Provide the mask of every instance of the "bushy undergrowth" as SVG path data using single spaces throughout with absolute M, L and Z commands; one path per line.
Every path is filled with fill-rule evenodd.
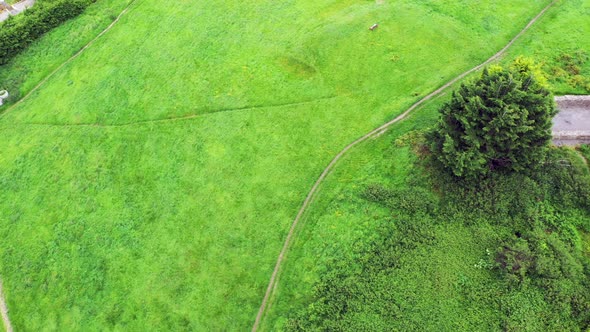
M 585 144 L 585 145 L 580 146 L 579 150 L 584 158 L 586 163 L 587 163 L 587 165 L 590 160 L 590 145 Z
M 55 0 L 53 1 L 40 1 L 33 7 L 16 16 L 10 18 L 0 25 L 0 65 L 6 63 L 33 42 L 44 34 L 67 20 L 72 18 L 83 12 L 86 7 L 96 0 Z
M 292 316 L 287 326 L 291 331 L 306 330 L 470 330 L 474 329 L 514 331 L 553 330 L 584 331 L 590 327 L 590 260 L 585 251 L 584 235 L 590 228 L 590 176 L 573 150 L 552 149 L 539 168 L 526 174 L 494 175 L 475 183 L 459 179 L 437 169 L 426 158 L 415 167 L 407 185 L 402 188 L 392 188 L 377 184 L 366 187 L 361 194 L 364 198 L 389 209 L 391 218 L 375 223 L 375 236 L 370 239 L 359 239 L 358 253 L 351 258 L 336 260 L 316 285 L 312 301 L 304 310 Z M 474 264 L 464 264 L 465 257 L 450 257 L 480 251 L 483 258 Z
M 587 75 L 583 75 L 583 68 L 587 67 L 590 57 L 586 51 L 580 49 L 570 53 L 564 52 L 557 55 L 550 61 L 545 64 L 544 68 L 549 74 L 550 81 L 553 86 L 569 86 L 574 89 L 578 89 L 582 91 L 590 92 L 590 79 Z

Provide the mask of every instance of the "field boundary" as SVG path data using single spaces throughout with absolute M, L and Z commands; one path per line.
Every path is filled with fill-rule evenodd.
M 6 332 L 13 332 L 13 330 L 11 322 L 8 315 L 8 309 L 5 301 L 5 297 L 4 297 L 2 280 L 0 278 L 0 314 L 2 318 Z
M 132 4 L 136 3 L 136 0 L 131 0 L 127 5 L 113 21 L 102 31 L 85 45 L 76 53 L 69 58 L 50 73 L 44 78 L 36 85 L 26 94 L 20 99 L 12 105 L 7 108 L 4 112 L 0 113 L 0 118 L 4 117 L 4 116 L 15 108 L 27 99 L 42 86 L 52 77 L 64 67 L 78 57 L 87 49 L 91 46 L 101 37 L 114 27 L 119 21 L 123 15 L 127 13 Z
M 499 51 L 484 62 L 466 71 L 416 102 L 412 106 L 392 120 L 376 128 L 348 145 L 336 155 L 324 170 L 314 184 L 303 202 L 295 218 L 292 223 L 283 246 L 278 257 L 263 299 L 252 328 L 252 332 L 257 331 L 270 303 L 278 284 L 280 269 L 294 237 L 295 230 L 300 220 L 312 201 L 320 185 L 331 172 L 337 163 L 350 149 L 371 138 L 376 137 L 384 133 L 393 125 L 405 119 L 413 111 L 426 102 L 437 96 L 460 80 L 502 57 L 511 46 L 524 34 L 552 7 L 560 0 L 553 0 L 543 9 L 512 39 Z
M 259 105 L 220 109 L 198 114 L 190 114 L 182 116 L 157 119 L 143 120 L 117 124 L 84 123 L 73 124 L 63 123 L 28 122 L 14 123 L 10 125 L 23 125 L 57 127 L 86 127 L 109 128 L 126 127 L 145 124 L 181 121 L 186 120 L 190 120 L 195 118 L 213 115 L 213 114 L 230 112 L 247 111 L 259 109 L 276 108 L 301 105 L 335 99 L 342 96 L 335 95 L 333 96 L 321 97 L 313 99 L 293 102 L 281 103 L 265 105 Z

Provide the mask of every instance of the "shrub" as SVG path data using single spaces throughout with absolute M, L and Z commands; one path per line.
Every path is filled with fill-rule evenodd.
M 19 15 L 11 18 L 4 22 L 0 27 L 0 64 L 5 64 L 34 41 L 50 30 L 56 27 L 67 20 L 72 18 L 83 12 L 85 8 L 96 0 L 61 0 L 53 2 L 40 3 Z
M 369 185 L 362 195 L 367 199 L 377 203 L 396 211 L 411 215 L 423 215 L 421 214 L 432 215 L 436 210 L 437 203 L 435 196 L 429 191 L 421 187 L 394 189 L 387 189 L 380 185 Z
M 534 262 L 534 258 L 526 240 L 520 238 L 516 238 L 501 245 L 496 252 L 496 263 L 500 271 L 503 271 L 507 276 L 509 281 L 513 281 L 515 277 L 520 282 L 522 282 Z
M 462 85 L 458 91 L 453 92 L 452 99 L 441 108 L 441 117 L 437 127 L 431 135 L 432 151 L 436 158 L 441 163 L 456 176 L 473 179 L 478 179 L 495 171 L 523 171 L 542 160 L 545 151 L 551 139 L 551 120 L 557 111 L 553 99 L 539 77 L 535 65 L 520 58 L 508 69 L 499 68 L 485 69 L 480 78 L 472 82 Z

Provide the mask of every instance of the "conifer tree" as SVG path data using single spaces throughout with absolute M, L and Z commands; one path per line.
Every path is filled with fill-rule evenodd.
M 541 160 L 552 137 L 551 133 L 552 119 L 557 111 L 551 93 L 545 88 L 542 76 L 532 62 L 519 58 L 507 70 L 500 67 L 486 68 L 477 80 L 461 85 L 458 90 L 453 92 L 451 100 L 440 109 L 441 116 L 438 124 L 432 134 L 432 150 L 437 160 L 458 177 L 475 178 L 499 171 L 522 171 L 536 164 Z

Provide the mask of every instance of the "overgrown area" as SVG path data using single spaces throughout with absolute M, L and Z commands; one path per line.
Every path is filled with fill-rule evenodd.
M 493 175 L 474 186 L 472 182 L 462 181 L 432 165 L 428 156 L 417 158 L 415 152 L 410 152 L 413 167 L 402 186 L 374 184 L 358 188 L 358 196 L 388 210 L 387 216 L 371 221 L 374 232 L 372 236 L 357 238 L 353 256 L 336 256 L 316 285 L 312 301 L 286 324 L 288 330 L 411 330 L 434 331 L 448 330 L 527 331 L 553 330 L 584 331 L 590 326 L 590 258 L 583 238 L 590 229 L 590 176 L 586 167 L 572 150 L 552 149 L 538 170 L 527 174 Z
M 523 37 L 523 41 L 514 47 L 510 52 L 513 56 L 509 59 L 521 54 L 525 54 L 532 57 L 542 65 L 542 69 L 549 74 L 548 78 L 552 91 L 558 95 L 569 94 L 590 94 L 590 50 L 587 46 L 590 41 L 590 37 L 588 33 L 588 22 L 587 17 L 590 12 L 590 3 L 586 0 L 572 0 L 560 4 L 560 10 L 549 13 L 543 23 L 533 27 L 531 33 Z
M 551 94 L 544 85 L 542 72 L 531 62 L 519 57 L 509 68 L 485 69 L 479 78 L 464 83 L 440 109 L 440 118 L 436 126 L 423 137 L 421 131 L 410 132 L 396 140 L 396 148 L 407 147 L 413 161 L 405 181 L 394 186 L 371 184 L 359 196 L 388 210 L 387 217 L 373 220 L 370 235 L 357 238 L 352 255 L 334 255 L 315 285 L 307 307 L 285 323 L 286 330 L 301 331 L 315 330 L 330 331 L 388 330 L 465 331 L 480 329 L 488 331 L 534 331 L 549 330 L 586 331 L 590 326 L 590 259 L 587 255 L 586 235 L 590 229 L 590 173 L 585 158 L 580 158 L 575 150 L 549 148 L 551 120 L 556 112 Z M 579 152 L 587 153 L 588 146 L 582 146 Z

